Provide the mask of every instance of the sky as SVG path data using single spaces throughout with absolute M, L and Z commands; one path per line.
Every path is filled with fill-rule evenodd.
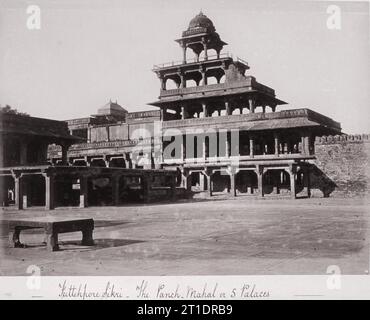
M 370 71 L 369 2 L 322 1 L 212 0 L 151 0 L 36 0 L 32 1 L 16 0 L 0 0 L 0 105 L 9 105 L 33 116 L 62 120 L 89 116 L 110 100 L 116 101 L 130 112 L 156 109 L 146 104 L 158 99 L 160 85 L 159 80 L 151 70 L 155 64 L 182 59 L 182 50 L 175 41 L 188 26 L 190 20 L 201 10 L 211 19 L 222 39 L 229 44 L 223 50 L 248 61 L 251 68 L 246 74 L 256 76 L 257 81 L 275 89 L 277 98 L 289 102 L 280 109 L 309 108 L 341 122 L 344 133 L 370 133 Z M 29 5 L 38 5 L 41 10 L 41 26 L 39 30 L 30 30 L 26 27 L 29 16 L 26 10 Z M 327 22 L 331 15 L 327 10 L 329 5 L 338 5 L 340 13 L 339 29 L 328 29 Z

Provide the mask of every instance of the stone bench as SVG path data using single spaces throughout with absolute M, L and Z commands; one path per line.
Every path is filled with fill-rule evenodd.
M 94 245 L 93 237 L 94 221 L 93 219 L 77 219 L 69 218 L 47 217 L 36 217 L 34 218 L 23 218 L 7 220 L 3 221 L 9 226 L 9 237 L 10 245 L 16 247 L 25 247 L 25 245 L 20 242 L 20 234 L 22 230 L 42 228 L 45 232 L 45 241 L 49 251 L 55 251 L 59 250 L 58 241 L 58 233 L 64 233 L 82 231 L 82 245 L 90 246 Z

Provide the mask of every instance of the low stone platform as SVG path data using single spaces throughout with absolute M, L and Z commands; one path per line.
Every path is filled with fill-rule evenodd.
M 80 231 L 82 232 L 82 240 L 81 244 L 89 246 L 94 244 L 93 239 L 94 219 L 77 219 L 57 217 L 49 216 L 44 217 L 40 217 L 17 219 L 5 220 L 4 223 L 7 224 L 9 232 L 9 237 L 10 245 L 16 247 L 27 247 L 20 242 L 20 234 L 22 230 L 35 229 L 41 228 L 44 229 L 45 235 L 45 240 L 47 247 L 50 251 L 55 251 L 59 250 L 58 239 L 58 233 L 66 233 Z

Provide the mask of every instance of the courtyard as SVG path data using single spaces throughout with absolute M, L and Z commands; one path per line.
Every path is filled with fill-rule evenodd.
M 258 199 L 246 196 L 232 199 L 217 197 L 211 199 L 185 200 L 174 203 L 162 203 L 143 205 L 131 205 L 114 207 L 64 208 L 46 211 L 42 208 L 32 208 L 18 212 L 9 208 L 0 212 L 1 219 L 46 216 L 94 218 L 95 224 L 94 236 L 95 247 L 81 246 L 81 233 L 62 233 L 59 238 L 60 251 L 50 253 L 42 243 L 43 239 L 42 231 L 36 229 L 22 232 L 21 241 L 27 244 L 27 248 L 9 248 L 8 233 L 4 224 L 0 230 L 0 276 L 25 275 L 28 265 L 36 265 L 40 267 L 42 275 L 85 276 L 190 275 L 253 275 L 276 274 L 325 274 L 329 265 L 337 265 L 343 274 L 367 274 L 369 270 L 369 200 L 359 199 L 317 198 L 295 200 L 287 199 Z

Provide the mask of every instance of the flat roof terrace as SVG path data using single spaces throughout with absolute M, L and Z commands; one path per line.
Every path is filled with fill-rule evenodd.
M 181 120 L 171 120 L 163 122 L 163 129 L 170 129 L 174 128 L 178 129 L 198 129 L 203 127 L 215 129 L 237 129 L 247 131 L 253 131 L 279 129 L 309 127 L 320 127 L 335 134 L 341 132 L 341 127 L 340 123 L 335 121 L 330 118 L 309 109 L 304 108 L 302 109 L 297 109 L 285 110 L 277 112 L 267 113 L 254 113 L 234 115 L 227 115 L 215 117 L 192 118 Z

